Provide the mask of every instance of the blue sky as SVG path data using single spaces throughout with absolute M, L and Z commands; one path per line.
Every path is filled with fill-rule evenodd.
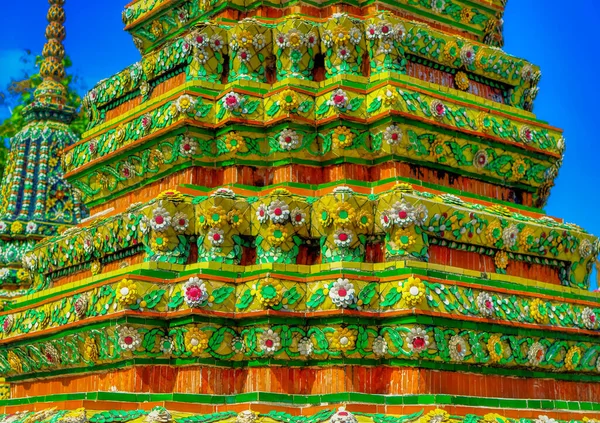
M 539 65 L 542 70 L 540 93 L 536 101 L 534 111 L 539 118 L 565 130 L 567 144 L 565 159 L 546 209 L 547 213 L 580 225 L 590 232 L 600 236 L 600 218 L 596 215 L 600 200 L 600 170 L 597 161 L 600 154 L 600 144 L 598 106 L 594 103 L 600 96 L 600 46 L 597 35 L 597 26 L 600 19 L 600 2 L 596 0 L 582 0 L 567 2 L 560 0 L 510 0 L 505 15 L 505 51 Z M 66 8 L 67 16 L 67 35 L 66 48 L 74 63 L 74 69 L 83 79 L 84 86 L 88 88 L 98 81 L 112 75 L 140 58 L 130 36 L 122 30 L 121 12 L 128 0 L 104 0 L 96 2 L 68 0 Z M 45 16 L 48 6 L 47 0 L 4 1 L 0 22 L 0 86 L 4 86 L 20 69 L 19 59 L 24 48 L 41 51 L 44 40 Z M 7 110 L 0 110 L 0 117 L 6 116 Z

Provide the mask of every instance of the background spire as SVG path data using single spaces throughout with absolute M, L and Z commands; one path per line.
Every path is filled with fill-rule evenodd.
M 66 105 L 66 89 L 62 82 L 66 75 L 63 60 L 65 56 L 65 50 L 62 44 L 66 37 L 66 31 L 64 25 L 66 18 L 64 8 L 65 0 L 49 0 L 50 6 L 47 16 L 48 22 L 45 35 L 47 40 L 43 50 L 43 61 L 41 65 L 40 71 L 43 81 L 35 92 L 35 99 L 41 103 L 62 106 Z

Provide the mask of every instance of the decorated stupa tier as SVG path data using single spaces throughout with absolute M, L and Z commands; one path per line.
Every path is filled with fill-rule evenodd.
M 171 38 L 175 37 L 180 33 L 208 20 L 221 18 L 238 21 L 245 17 L 267 16 L 273 18 L 296 14 L 311 18 L 327 18 L 332 14 L 331 10 L 343 11 L 355 16 L 359 16 L 384 10 L 390 11 L 407 19 L 425 23 L 449 33 L 496 47 L 502 47 L 503 43 L 502 29 L 505 0 L 435 0 L 369 1 L 350 2 L 338 1 L 327 2 L 319 1 L 250 2 L 238 0 L 228 1 L 217 0 L 208 2 L 199 0 L 189 1 L 178 0 L 156 1 L 141 0 L 130 3 L 123 13 L 123 20 L 135 43 L 142 53 L 147 53 Z
M 507 274 L 526 277 L 546 283 L 584 289 L 589 287 L 589 272 L 598 249 L 597 240 L 575 225 L 561 222 L 545 216 L 519 213 L 502 206 L 467 201 L 453 194 L 417 189 L 406 183 L 383 182 L 372 187 L 358 186 L 324 186 L 317 190 L 291 183 L 289 188 L 240 188 L 240 195 L 227 188 L 218 189 L 208 196 L 194 197 L 194 205 L 188 205 L 184 195 L 176 191 L 164 191 L 154 206 L 135 203 L 124 211 L 87 221 L 85 228 L 72 228 L 61 236 L 45 239 L 24 260 L 40 286 L 61 284 L 56 277 L 78 272 L 87 267 L 120 259 L 125 256 L 144 256 L 141 260 L 185 264 L 200 262 L 249 265 L 274 263 L 307 265 L 338 262 L 365 262 L 378 263 L 409 259 L 465 267 L 488 274 Z M 185 210 L 164 208 L 167 201 L 181 201 Z M 195 188 L 185 188 L 193 194 L 198 194 Z M 465 260 L 472 255 L 477 261 Z
M 107 198 L 115 198 L 165 175 L 179 173 L 190 167 L 201 167 L 205 173 L 211 173 L 216 164 L 222 169 L 237 165 L 228 171 L 241 173 L 236 180 L 247 185 L 263 185 L 268 182 L 242 171 L 250 167 L 260 168 L 266 175 L 275 173 L 284 166 L 296 169 L 312 168 L 311 172 L 295 171 L 292 181 L 300 183 L 325 183 L 347 178 L 375 183 L 380 176 L 410 178 L 444 185 L 466 195 L 481 195 L 489 200 L 499 200 L 510 206 L 538 207 L 544 204 L 561 162 L 562 139 L 560 132 L 543 124 L 529 125 L 422 93 L 417 90 L 408 90 L 391 78 L 367 94 L 361 93 L 348 82 L 335 82 L 318 94 L 306 93 L 306 87 L 283 85 L 265 98 L 241 85 L 229 89 L 217 100 L 207 99 L 190 88 L 171 91 L 156 102 L 137 107 L 118 124 L 108 125 L 68 151 L 66 161 L 68 179 L 82 194 L 84 201 L 91 207 L 106 203 Z M 200 182 L 199 178 L 190 183 L 215 186 L 219 180 Z M 328 175 L 326 169 L 343 168 L 340 174 Z M 477 129 L 478 121 L 483 129 L 464 130 L 468 124 Z M 523 142 L 528 137 L 535 141 Z M 291 181 L 285 176 L 281 181 Z
M 530 109 L 536 94 L 540 73 L 538 68 L 521 59 L 510 56 L 498 49 L 399 16 L 389 11 L 381 11 L 355 17 L 345 13 L 335 13 L 323 19 L 294 14 L 274 19 L 255 17 L 233 22 L 229 20 L 207 21 L 177 35 L 146 54 L 141 62 L 102 82 L 86 97 L 93 113 L 92 127 L 105 121 L 107 117 L 122 113 L 124 104 L 147 99 L 155 86 L 180 73 L 185 74 L 185 79 L 215 82 L 229 82 L 241 80 L 269 83 L 292 77 L 298 79 L 320 82 L 338 74 L 364 76 L 366 82 L 383 72 L 394 72 L 450 88 L 456 88 L 488 100 L 489 104 L 502 108 L 498 104 Z M 527 117 L 532 115 L 515 110 L 513 112 Z M 208 83 L 202 88 L 213 88 Z
M 560 131 L 536 120 L 534 115 L 521 108 L 532 102 L 540 72 L 535 66 L 497 51 L 388 14 L 382 14 L 360 21 L 341 13 L 319 24 L 296 16 L 269 24 L 247 19 L 233 26 L 211 24 L 178 38 L 144 57 L 139 63 L 100 83 L 86 98 L 92 124 L 83 141 L 68 150 L 65 161 L 68 178 L 92 207 L 143 185 L 192 166 L 237 165 L 233 172 L 245 165 L 269 169 L 287 163 L 298 169 L 299 164 L 323 167 L 347 163 L 371 167 L 372 172 L 346 172 L 334 179 L 355 179 L 373 183 L 382 171 L 392 176 L 426 180 L 493 199 L 537 208 L 544 204 L 561 162 L 564 143 Z M 308 180 L 310 173 L 303 172 L 296 183 L 325 183 L 329 180 Z M 416 56 L 407 57 L 401 44 L 409 41 Z M 447 64 L 442 66 L 420 56 L 434 55 Z M 401 170 L 394 163 L 401 160 L 412 166 Z M 456 186 L 454 178 L 463 178 L 465 183 Z M 259 179 L 247 184 L 267 184 Z M 191 180 L 199 186 L 207 183 Z
M 91 122 L 82 140 L 64 148 L 65 176 L 91 210 L 91 218 L 43 240 L 21 255 L 30 292 L 6 302 L 0 313 L 0 393 L 4 422 L 268 423 L 597 423 L 600 412 L 600 299 L 588 291 L 591 268 L 600 249 L 600 241 L 577 226 L 545 215 L 542 209 L 561 163 L 565 143 L 559 130 L 540 121 L 531 113 L 540 75 L 538 67 L 500 51 L 504 0 L 412 0 L 353 3 L 252 3 L 147 0 L 130 3 L 123 17 L 143 56 L 141 61 L 99 84 L 83 100 Z
M 3 401 L 6 413 L 29 410 L 28 403 L 50 410 L 60 398 L 70 398 L 68 409 L 86 407 L 90 416 L 113 416 L 125 407 L 129 421 L 143 421 L 151 413 L 167 413 L 180 422 L 242 422 L 239 412 L 249 408 L 264 420 L 334 422 L 339 412 L 365 423 L 412 421 L 431 423 L 433 417 L 473 422 L 511 422 L 540 416 L 576 422 L 596 416 L 600 389 L 600 301 L 584 289 L 590 262 L 598 247 L 596 240 L 579 229 L 548 219 L 536 219 L 495 206 L 487 208 L 447 194 L 433 195 L 404 184 L 373 190 L 358 186 L 329 187 L 308 197 L 306 188 L 204 191 L 190 188 L 166 191 L 146 204 L 135 204 L 121 213 L 89 220 L 84 227 L 41 242 L 26 256 L 37 286 L 53 286 L 6 304 L 1 316 L 0 374 L 9 384 L 10 399 Z M 570 281 L 548 279 L 566 272 Z M 439 265 L 442 256 L 452 260 Z

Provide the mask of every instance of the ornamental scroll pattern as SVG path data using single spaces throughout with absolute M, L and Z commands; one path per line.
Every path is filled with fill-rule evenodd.
M 500 292 L 492 287 L 472 283 L 467 285 L 447 280 L 443 282 L 430 278 L 402 275 L 391 277 L 387 274 L 380 279 L 370 276 L 368 280 L 351 277 L 323 277 L 321 281 L 301 280 L 272 272 L 264 272 L 241 283 L 219 280 L 210 275 L 194 275 L 166 283 L 138 280 L 139 276 L 126 274 L 118 281 L 111 280 L 68 297 L 43 304 L 32 304 L 19 311 L 3 310 L 1 319 L 0 339 L 9 339 L 27 334 L 42 335 L 46 330 L 68 324 L 84 325 L 88 322 L 125 311 L 134 316 L 146 312 L 168 313 L 185 311 L 200 315 L 209 315 L 215 312 L 237 313 L 238 317 L 267 310 L 286 311 L 291 316 L 301 316 L 307 312 L 325 316 L 334 310 L 365 312 L 382 317 L 389 311 L 404 311 L 426 315 L 431 311 L 448 315 L 473 317 L 484 323 L 504 324 L 511 323 L 525 324 L 538 330 L 577 329 L 588 335 L 600 335 L 600 306 L 584 297 L 576 302 L 565 302 L 556 292 L 553 297 L 541 298 L 531 293 Z
M 547 337 L 520 335 L 429 325 L 403 325 L 383 324 L 376 326 L 356 323 L 301 326 L 285 323 L 268 325 L 252 324 L 243 327 L 206 323 L 164 327 L 130 324 L 121 324 L 103 329 L 84 329 L 75 334 L 65 336 L 61 340 L 34 342 L 24 345 L 0 349 L 0 374 L 7 376 L 38 374 L 55 369 L 81 368 L 93 365 L 116 363 L 133 358 L 177 358 L 188 364 L 216 360 L 225 367 L 228 363 L 262 359 L 266 362 L 296 364 L 305 363 L 334 364 L 346 358 L 356 358 L 375 363 L 383 361 L 391 365 L 399 362 L 426 361 L 441 363 L 512 368 L 534 368 L 539 371 L 554 372 L 558 371 L 597 374 L 600 370 L 600 344 L 588 341 L 577 341 Z

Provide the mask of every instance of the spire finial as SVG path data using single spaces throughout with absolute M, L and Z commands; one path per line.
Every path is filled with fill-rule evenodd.
M 45 35 L 47 40 L 43 50 L 43 61 L 41 65 L 40 72 L 43 81 L 35 92 L 35 99 L 41 103 L 62 106 L 66 105 L 66 89 L 62 83 L 66 75 L 63 60 L 65 56 L 65 50 L 62 44 L 66 37 L 66 33 L 64 25 L 66 18 L 64 8 L 65 0 L 49 0 L 50 6 L 47 16 L 48 23 Z

